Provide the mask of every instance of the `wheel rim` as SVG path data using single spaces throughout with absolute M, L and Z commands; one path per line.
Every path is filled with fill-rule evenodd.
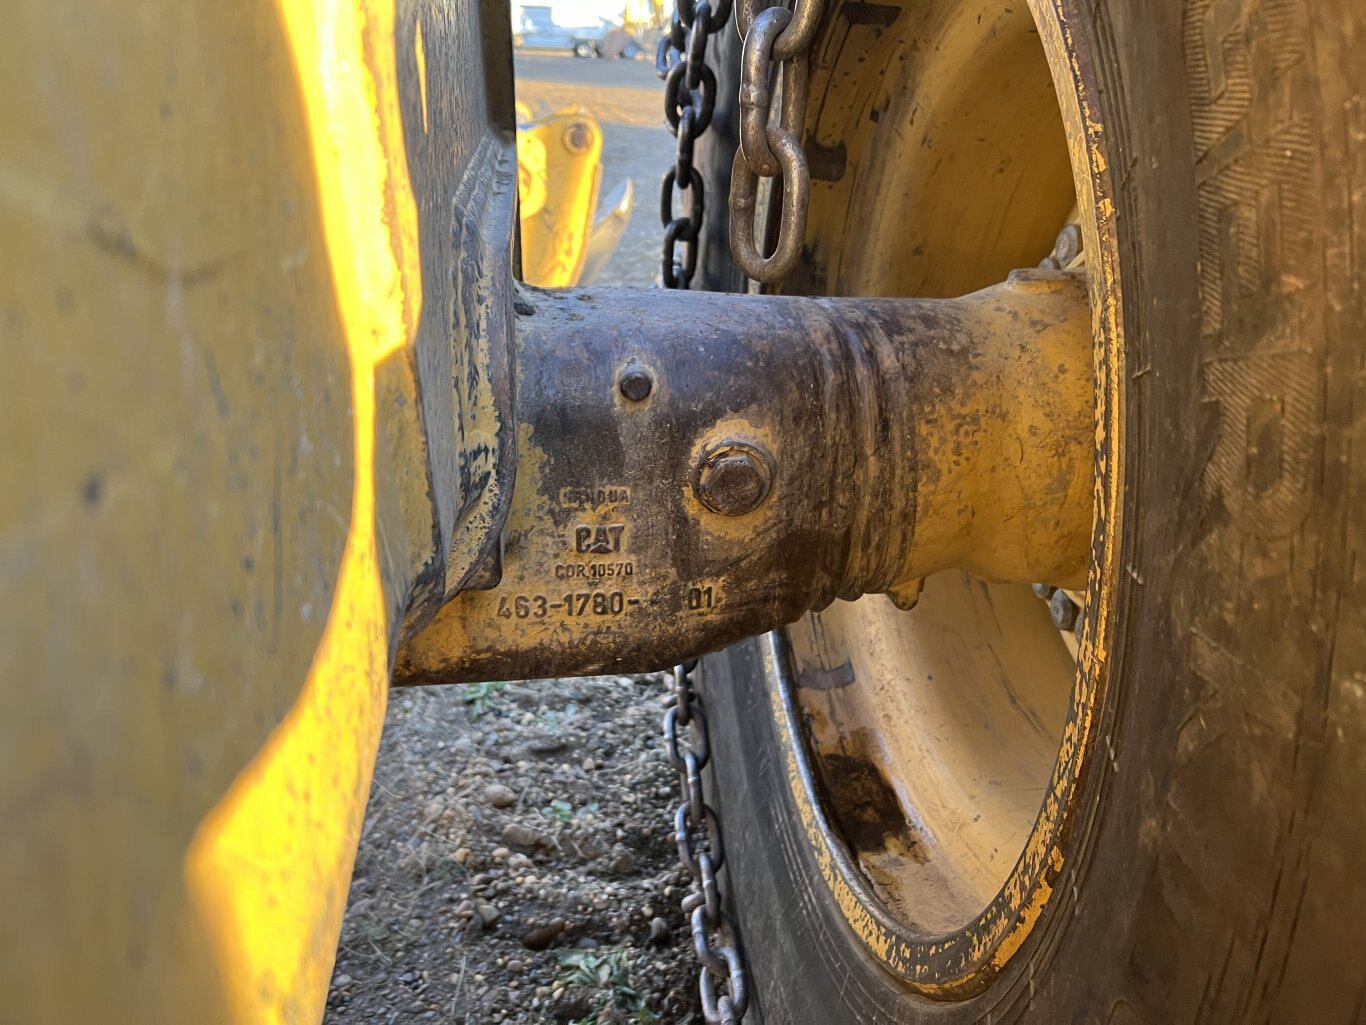
M 851 67 L 844 38 L 824 40 L 806 134 L 819 179 L 823 137 L 848 140 L 844 163 L 813 191 L 809 239 L 858 237 L 860 246 L 824 257 L 804 287 L 830 294 L 953 295 L 984 286 L 1044 256 L 1073 203 L 1084 241 L 1095 338 L 1097 481 L 1090 574 L 1076 640 L 1060 632 L 1028 585 L 990 585 L 953 573 L 930 579 L 917 609 L 901 613 L 882 595 L 834 605 L 769 640 L 773 709 L 786 743 L 792 789 L 825 882 L 850 927 L 882 965 L 926 996 L 949 998 L 972 995 L 999 973 L 1035 927 L 1072 849 L 1067 839 L 1087 807 L 1082 785 L 1096 745 L 1094 726 L 1106 689 L 1121 449 L 1118 427 L 1123 356 L 1108 163 L 1089 62 L 1060 7 L 1038 0 L 1031 14 L 979 25 L 975 10 L 931 24 L 902 25 L 882 39 L 869 64 L 891 67 L 903 47 L 940 56 L 901 66 L 907 81 L 884 83 Z M 929 126 L 879 150 L 880 121 L 915 122 L 893 106 L 897 95 L 945 112 L 951 124 Z M 935 132 L 946 150 L 972 149 L 976 164 L 947 174 L 941 163 L 925 171 L 927 138 Z M 1010 101 L 994 108 L 979 105 L 1004 89 Z M 1021 192 L 1037 200 L 1025 211 L 1012 196 Z M 888 209 L 871 218 L 881 197 L 894 197 Z

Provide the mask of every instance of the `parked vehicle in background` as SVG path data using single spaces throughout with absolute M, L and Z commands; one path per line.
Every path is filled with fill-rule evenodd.
M 598 45 L 596 52 L 598 57 L 606 59 L 636 59 L 646 51 L 640 40 L 624 27 L 617 25 L 610 25 Z
M 604 49 L 604 42 L 612 32 L 625 33 L 620 27 L 602 19 L 597 26 L 566 27 L 556 24 L 550 6 L 521 7 L 520 14 L 514 14 L 513 29 L 513 44 L 518 49 L 574 53 L 575 57 L 586 58 L 600 55 Z

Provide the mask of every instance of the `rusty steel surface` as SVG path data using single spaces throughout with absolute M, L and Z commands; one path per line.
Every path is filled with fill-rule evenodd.
M 396 682 L 426 683 L 658 669 L 785 623 L 838 598 L 893 590 L 906 593 L 927 573 L 958 566 L 998 580 L 1084 580 L 1091 513 L 1090 381 L 1086 374 L 1090 319 L 1083 279 L 1063 271 L 1016 272 L 1006 283 L 957 300 L 811 300 L 783 297 L 660 294 L 608 289 L 573 292 L 520 291 L 517 303 L 519 472 L 496 586 L 459 595 L 398 655 Z

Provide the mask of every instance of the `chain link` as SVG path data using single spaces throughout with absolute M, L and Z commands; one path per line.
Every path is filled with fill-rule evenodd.
M 800 258 L 805 235 L 811 181 L 808 161 L 802 147 L 810 49 L 823 14 L 824 0 L 795 0 L 791 9 L 765 6 L 765 0 L 739 0 L 735 21 L 743 42 L 739 96 L 740 142 L 733 165 L 729 203 L 731 249 L 737 264 L 749 277 L 763 283 L 774 283 L 792 271 Z M 656 51 L 656 69 L 665 82 L 665 113 L 677 143 L 675 166 L 661 181 L 660 217 L 665 231 L 660 278 L 665 287 L 687 289 L 695 273 L 705 204 L 701 181 L 692 164 L 695 140 L 711 125 L 718 80 L 706 61 L 708 41 L 730 20 L 731 0 L 677 0 L 669 31 Z M 754 225 L 760 178 L 778 179 L 782 190 L 777 242 L 772 253 L 764 257 L 754 239 Z M 773 65 L 781 65 L 781 102 L 777 124 L 771 123 Z M 686 196 L 686 214 L 674 216 L 675 196 Z
M 726 862 L 719 821 L 713 808 L 706 803 L 702 772 L 710 758 L 709 735 L 701 698 L 692 684 L 696 661 L 674 667 L 672 692 L 663 723 L 667 756 L 679 775 L 683 800 L 675 812 L 675 837 L 681 862 L 693 878 L 693 889 L 682 903 L 682 910 L 689 916 L 695 953 L 700 966 L 698 986 L 704 1017 L 712 1025 L 737 1025 L 743 1020 L 749 1003 L 746 961 L 736 928 L 723 910 L 716 874 Z
M 735 19 L 743 41 L 739 95 L 740 139 L 732 171 L 729 211 L 732 254 L 738 266 L 751 278 L 762 283 L 776 282 L 792 271 L 800 257 L 805 236 L 811 177 L 802 143 L 809 72 L 809 50 L 823 12 L 823 0 L 796 0 L 792 9 L 761 6 L 763 0 L 741 0 Z M 778 237 L 772 254 L 764 256 L 754 241 L 754 224 L 760 178 L 778 178 L 782 189 Z M 771 122 L 772 98 L 770 88 L 775 63 L 781 66 L 781 101 L 777 124 Z
M 656 52 L 656 69 L 665 82 L 665 115 L 677 142 L 674 167 L 661 179 L 660 220 L 665 231 L 660 277 L 665 288 L 688 289 L 697 267 L 698 241 L 705 211 L 702 177 L 692 163 L 696 139 L 710 127 L 716 100 L 717 82 L 714 71 L 707 64 L 707 45 L 711 37 L 723 30 L 730 17 L 733 0 L 677 0 L 669 32 L 661 41 Z M 674 215 L 675 197 L 686 203 L 684 215 Z

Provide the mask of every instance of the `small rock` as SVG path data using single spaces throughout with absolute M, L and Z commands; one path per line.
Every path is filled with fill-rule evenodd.
M 506 968 L 510 974 L 521 974 L 525 969 L 524 963 L 517 959 L 512 959 L 507 962 Z
M 510 855 L 508 862 L 508 869 L 516 871 L 523 871 L 533 866 L 533 861 L 523 853 L 514 853 Z
M 585 772 L 594 771 L 596 767 L 596 761 L 591 757 L 586 757 L 583 761 L 582 766 Z
M 468 861 L 471 853 L 468 847 L 460 847 L 455 851 L 454 859 L 458 864 L 465 865 Z
M 585 936 L 580 938 L 575 945 L 578 949 L 587 950 L 593 950 L 599 948 L 599 943 L 593 938 Z
M 498 783 L 492 783 L 487 786 L 484 791 L 485 800 L 496 808 L 507 808 L 516 803 L 516 793 L 505 785 Z
M 440 818 L 446 810 L 446 806 L 445 802 L 439 799 L 434 798 L 425 802 L 423 806 L 423 819 L 428 823 L 434 822 Z
M 549 922 L 531 929 L 522 936 L 522 945 L 529 950 L 538 951 L 547 949 L 564 930 L 567 925 L 562 919 L 554 919 Z
M 500 911 L 496 906 L 486 903 L 481 903 L 477 905 L 477 912 L 485 928 L 492 927 L 497 921 L 501 915 Z
M 663 919 L 659 917 L 655 917 L 650 920 L 649 927 L 649 939 L 651 943 L 662 944 L 667 940 L 669 933 L 669 928 L 667 922 Z
M 639 868 L 634 856 L 626 847 L 619 845 L 614 845 L 607 863 L 607 869 L 615 875 L 626 876 L 635 874 Z
M 506 860 L 509 856 L 510 852 L 507 847 L 500 846 L 493 849 L 491 855 L 495 862 L 501 862 Z
M 342 973 L 333 978 L 333 986 L 338 989 L 343 988 L 352 984 L 354 980 L 349 974 Z
M 502 839 L 511 846 L 530 848 L 545 844 L 544 836 L 533 827 L 520 823 L 513 822 L 506 825 L 502 832 Z

